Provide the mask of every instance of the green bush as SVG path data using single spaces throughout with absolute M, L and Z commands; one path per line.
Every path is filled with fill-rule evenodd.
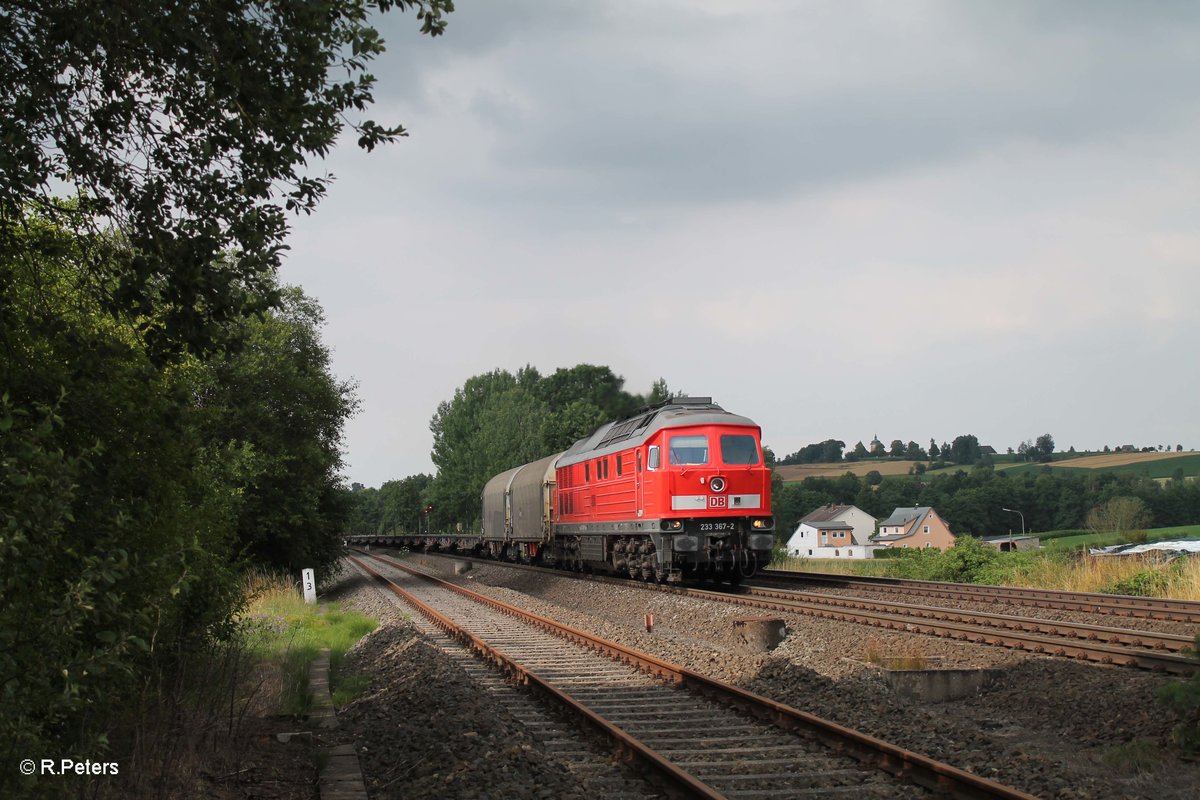
M 1101 589 L 1101 593 L 1150 597 L 1158 597 L 1166 594 L 1170 584 L 1170 578 L 1167 572 L 1163 570 L 1152 569 L 1139 572 L 1126 579 L 1115 582 Z
M 998 550 L 970 536 L 958 536 L 953 547 L 941 554 L 934 567 L 934 580 L 970 583 L 982 581 L 981 576 L 998 561 L 1000 554 Z
M 896 554 L 889 557 L 894 558 L 893 573 L 894 577 L 917 580 L 936 580 L 937 564 L 941 554 L 937 551 L 932 549 L 898 548 L 888 548 Z

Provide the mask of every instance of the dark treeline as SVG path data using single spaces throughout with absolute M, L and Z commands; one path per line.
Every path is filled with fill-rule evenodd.
M 843 462 L 852 462 L 875 459 L 902 459 L 922 461 L 942 460 L 965 466 L 974 465 L 990 456 L 973 434 L 963 434 L 939 446 L 934 439 L 930 439 L 929 447 L 925 448 L 914 441 L 904 442 L 898 438 L 886 445 L 876 437 L 868 446 L 859 441 L 848 452 L 844 441 L 832 439 L 810 444 L 780 459 L 779 465 Z M 1033 440 L 1023 441 L 1016 451 L 1009 447 L 1009 455 L 1016 453 L 1022 460 L 1045 462 L 1051 460 L 1055 445 L 1052 435 L 1046 433 Z
M 277 281 L 291 214 L 313 212 L 331 178 L 309 170 L 350 129 L 367 150 L 405 135 L 360 116 L 372 103 L 373 78 L 364 70 L 384 46 L 359 1 L 331 0 L 314 9 L 288 4 L 194 2 L 165 6 L 149 3 L 69 4 L 34 0 L 6 6 L 0 17 L 0 402 L 0 763 L 0 796 L 125 796 L 120 780 L 195 758 L 141 728 L 147 708 L 166 708 L 172 738 L 193 725 L 178 702 L 197 681 L 188 673 L 236 642 L 245 568 L 319 568 L 337 557 L 347 509 L 339 475 L 342 425 L 355 408 L 353 386 L 332 377 L 317 304 Z M 12 767 L 25 758 L 72 757 L 120 763 L 120 778 L 80 785 L 66 776 L 47 784 Z M 452 4 L 443 0 L 388 0 L 367 6 L 413 10 L 424 33 L 439 34 Z M 156 763 L 145 755 L 152 744 L 173 755 Z M 155 783 L 154 796 L 187 795 Z M 240 698 L 226 698 L 231 728 Z M 219 719 L 219 709 L 205 708 L 205 720 Z
M 826 503 L 853 504 L 879 518 L 888 516 L 896 507 L 933 506 L 958 534 L 986 535 L 1020 531 L 1020 517 L 1003 509 L 1016 509 L 1023 512 L 1027 531 L 1043 531 L 1081 528 L 1089 511 L 1117 496 L 1130 496 L 1142 499 L 1151 516 L 1151 525 L 1160 527 L 1200 523 L 1200 483 L 1175 479 L 1164 485 L 1154 479 L 1108 473 L 1026 473 L 1011 476 L 987 467 L 922 478 L 888 479 L 873 487 L 869 478 L 848 474 L 838 477 L 810 477 L 796 483 L 783 483 L 776 478 L 773 503 L 779 537 L 789 537 L 802 517 Z

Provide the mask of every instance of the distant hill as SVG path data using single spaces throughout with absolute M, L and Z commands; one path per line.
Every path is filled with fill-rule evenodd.
M 838 462 L 819 464 L 808 464 L 777 466 L 774 470 L 787 482 L 800 481 L 808 477 L 837 477 L 849 472 L 859 476 L 864 476 L 871 471 L 877 471 L 884 476 L 906 475 L 912 466 L 918 462 L 910 460 L 889 460 L 867 460 L 855 462 Z
M 1051 463 L 1010 462 L 1003 455 L 996 460 L 995 469 L 1013 474 L 1048 469 L 1052 471 L 1076 471 L 1089 470 L 1141 475 L 1158 478 L 1169 478 L 1180 468 L 1186 476 L 1200 475 L 1200 453 L 1192 451 L 1182 452 L 1132 452 L 1089 454 L 1067 457 L 1057 453 Z M 916 461 L 883 459 L 843 462 L 778 466 L 776 471 L 786 483 L 800 481 L 808 477 L 837 477 L 849 472 L 861 477 L 873 470 L 884 476 L 907 475 Z M 950 466 L 938 472 L 952 471 L 960 467 Z
M 1027 463 L 996 466 L 1012 474 L 1048 468 L 1052 471 L 1080 471 L 1084 470 L 1139 475 L 1156 478 L 1170 478 L 1181 468 L 1185 476 L 1200 476 L 1200 453 L 1192 451 L 1178 452 L 1130 452 L 1082 455 L 1077 457 L 1056 459 L 1047 464 Z

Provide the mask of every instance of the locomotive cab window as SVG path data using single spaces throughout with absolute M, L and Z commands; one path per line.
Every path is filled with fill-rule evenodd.
M 655 470 L 659 468 L 660 464 L 660 449 L 658 445 L 652 445 L 648 448 L 647 463 L 647 470 Z
M 723 463 L 727 465 L 755 465 L 759 463 L 758 451 L 753 435 L 738 435 L 730 434 L 720 436 L 720 444 Z
M 670 465 L 702 465 L 707 464 L 709 460 L 707 438 L 702 435 L 692 435 L 688 436 L 676 436 L 670 438 L 669 461 Z

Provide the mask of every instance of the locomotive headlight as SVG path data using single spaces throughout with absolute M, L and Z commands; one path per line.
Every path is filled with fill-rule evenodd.
M 680 530 L 683 528 L 683 524 L 682 520 L 662 520 L 660 524 L 660 528 L 665 531 Z
M 767 527 L 767 520 L 761 518 L 757 518 L 752 521 L 752 527 L 756 529 L 762 529 Z
M 718 476 L 710 479 L 709 484 L 710 491 L 721 493 L 726 487 L 726 482 L 724 478 Z

